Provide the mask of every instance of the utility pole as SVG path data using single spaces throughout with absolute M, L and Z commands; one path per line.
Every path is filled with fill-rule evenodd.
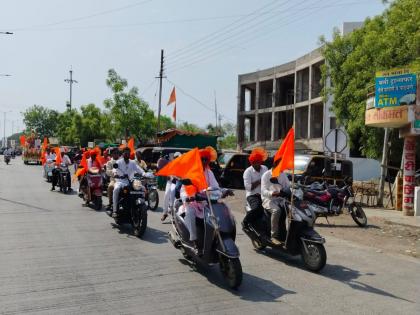
M 165 78 L 163 74 L 164 74 L 164 51 L 165 50 L 161 49 L 160 67 L 159 76 L 157 77 L 159 80 L 159 100 L 158 109 L 157 126 L 157 130 L 156 134 L 157 136 L 160 130 L 160 120 L 161 110 L 162 92 L 162 79 Z
M 69 72 L 70 74 L 70 78 L 68 79 L 63 80 L 67 83 L 69 83 L 70 89 L 70 100 L 68 104 L 67 102 L 67 106 L 70 111 L 72 108 L 72 87 L 73 83 L 79 83 L 75 80 L 73 80 L 72 75 L 73 71 L 72 70 L 72 66 Z
M 215 127 L 217 131 L 218 123 L 218 118 L 217 105 L 216 94 L 216 90 L 214 90 L 214 99 L 215 115 Z
M 388 161 L 388 146 L 390 129 L 389 128 L 385 128 L 384 138 L 383 149 L 381 167 L 381 175 L 379 185 L 379 190 L 378 194 L 377 205 L 383 207 L 384 190 L 387 171 Z

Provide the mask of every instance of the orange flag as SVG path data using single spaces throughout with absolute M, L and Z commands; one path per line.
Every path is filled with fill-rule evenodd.
M 176 104 L 175 104 L 173 112 L 172 117 L 174 120 L 175 122 L 176 120 Z
M 48 139 L 49 138 L 45 137 L 44 138 L 42 147 L 45 151 L 48 145 Z
M 57 147 L 55 148 L 56 160 L 56 165 L 60 165 L 62 161 L 60 149 L 61 148 Z
M 81 162 L 80 163 L 78 169 L 75 174 L 75 177 L 78 177 L 83 175 L 87 172 L 88 166 L 87 160 L 87 156 L 89 153 L 89 151 L 85 151 L 82 156 Z
M 200 157 L 199 150 L 200 149 L 196 148 L 182 155 L 170 162 L 164 167 L 159 171 L 157 172 L 156 176 L 174 176 L 178 177 L 182 179 L 190 179 L 194 187 L 199 191 L 207 188 L 208 186 L 204 173 L 202 163 Z
M 280 158 L 281 158 L 280 163 L 273 169 L 272 174 L 273 177 L 278 177 L 283 170 L 289 169 L 294 170 L 294 130 L 295 129 L 291 128 L 288 133 L 285 139 L 281 145 L 274 158 L 274 162 Z
M 128 140 L 127 145 L 127 146 L 130 150 L 130 159 L 134 159 L 135 157 L 135 153 L 134 138 L 132 137 Z
M 25 135 L 21 135 L 20 138 L 20 144 L 23 148 L 24 145 L 25 147 L 26 139 Z
M 177 104 L 176 103 L 176 94 L 175 87 L 174 87 L 170 95 L 170 97 L 167 105 L 169 105 L 173 103 Z

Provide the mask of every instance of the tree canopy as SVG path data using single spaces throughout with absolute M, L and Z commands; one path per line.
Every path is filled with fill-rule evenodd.
M 367 19 L 362 27 L 343 37 L 338 30 L 334 30 L 332 42 L 328 42 L 322 37 L 321 41 L 324 45 L 323 53 L 328 67 L 324 67 L 323 77 L 325 83 L 328 76 L 332 83 L 331 87 L 324 87 L 324 97 L 330 93 L 334 96 L 333 108 L 339 123 L 345 127 L 350 137 L 350 144 L 353 152 L 360 153 L 369 157 L 378 158 L 381 154 L 383 139 L 383 128 L 370 128 L 365 126 L 365 114 L 366 98 L 368 87 L 373 85 L 376 71 L 409 66 L 417 68 L 420 62 L 420 6 L 418 0 L 396 0 L 390 4 L 389 8 L 382 14 L 371 19 Z M 394 148 L 402 145 L 398 137 L 398 132 L 394 132 L 391 138 Z

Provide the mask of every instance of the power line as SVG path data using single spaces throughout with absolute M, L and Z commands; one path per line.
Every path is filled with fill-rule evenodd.
M 168 72 L 171 73 L 183 69 L 201 62 L 223 53 L 226 51 L 229 51 L 238 47 L 239 43 L 236 46 L 222 47 L 208 51 L 204 54 L 193 57 L 187 62 L 185 61 L 180 63 L 172 68 L 170 68 Z M 329 6 L 312 7 L 317 9 L 312 10 L 307 14 L 300 16 L 299 19 L 294 19 L 280 25 L 274 29 L 267 31 L 264 30 L 264 35 L 247 34 L 249 38 L 244 37 L 244 38 L 238 37 L 240 38 L 235 39 L 230 43 L 239 41 L 237 40 L 243 41 L 243 43 L 247 43 L 253 39 L 257 37 L 257 41 L 265 37 L 271 33 L 277 30 L 293 23 L 298 22 L 306 17 L 311 15 L 325 8 L 331 7 L 336 5 L 327 5 Z M 360 1 L 358 2 L 354 2 L 342 4 L 340 5 L 345 5 L 358 4 L 363 3 Z M 260 31 L 263 29 L 259 29 Z M 251 37 L 248 35 L 252 35 Z M 243 40 L 248 39 L 245 41 Z
M 205 41 L 216 36 L 220 33 L 223 33 L 229 30 L 230 27 L 236 25 L 236 24 L 244 21 L 241 17 L 233 22 L 199 39 L 171 53 L 167 54 L 167 56 L 172 56 L 174 57 L 198 43 Z M 245 16 L 245 18 L 257 14 L 258 17 L 258 12 L 269 7 L 273 4 L 277 2 L 277 0 L 275 0 L 253 11 Z M 242 25 L 243 23 L 239 24 Z
M 152 0 L 144 0 L 132 4 L 119 7 L 112 9 L 107 10 L 92 14 L 78 17 L 74 18 L 67 19 L 55 22 L 30 26 L 18 28 L 15 28 L 14 31 L 18 31 L 27 30 L 33 28 L 40 28 L 58 25 L 63 24 L 85 20 L 100 16 L 106 15 L 125 10 L 138 6 L 154 1 Z
M 204 108 L 214 113 L 214 107 L 212 107 L 206 104 L 184 90 L 178 85 L 170 80 L 166 78 L 167 81 L 171 84 L 176 87 L 176 89 L 186 96 L 193 100 Z M 233 123 L 235 123 L 234 120 L 233 120 L 225 115 L 221 114 L 218 114 L 222 116 L 227 120 Z
M 153 85 L 156 81 L 156 78 L 154 78 L 150 83 L 142 92 L 140 95 L 140 97 L 141 99 Z
M 174 64 L 179 65 L 177 64 L 186 61 L 183 59 L 187 59 L 191 58 L 191 56 L 203 51 L 208 53 L 208 50 L 214 49 L 214 46 L 218 45 L 238 36 L 246 35 L 245 31 L 255 29 L 255 27 L 259 27 L 266 24 L 273 19 L 279 18 L 278 12 L 271 12 L 268 17 L 264 17 L 263 21 L 256 20 L 252 23 L 249 22 L 241 24 L 229 31 L 224 32 L 221 38 L 216 38 L 212 40 L 207 41 L 200 45 L 195 49 L 187 52 L 182 55 L 177 57 L 170 62 L 169 65 Z M 298 3 L 291 6 L 283 9 L 283 12 L 287 10 L 292 15 L 296 14 L 292 10 L 308 1 L 303 0 Z M 244 28 L 240 27 L 245 24 Z

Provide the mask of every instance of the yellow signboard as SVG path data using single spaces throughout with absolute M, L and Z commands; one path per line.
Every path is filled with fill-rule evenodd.
M 397 107 L 374 108 L 366 110 L 365 117 L 365 123 L 367 126 L 376 127 L 398 128 L 408 124 L 409 123 L 408 114 L 408 106 L 401 106 Z

